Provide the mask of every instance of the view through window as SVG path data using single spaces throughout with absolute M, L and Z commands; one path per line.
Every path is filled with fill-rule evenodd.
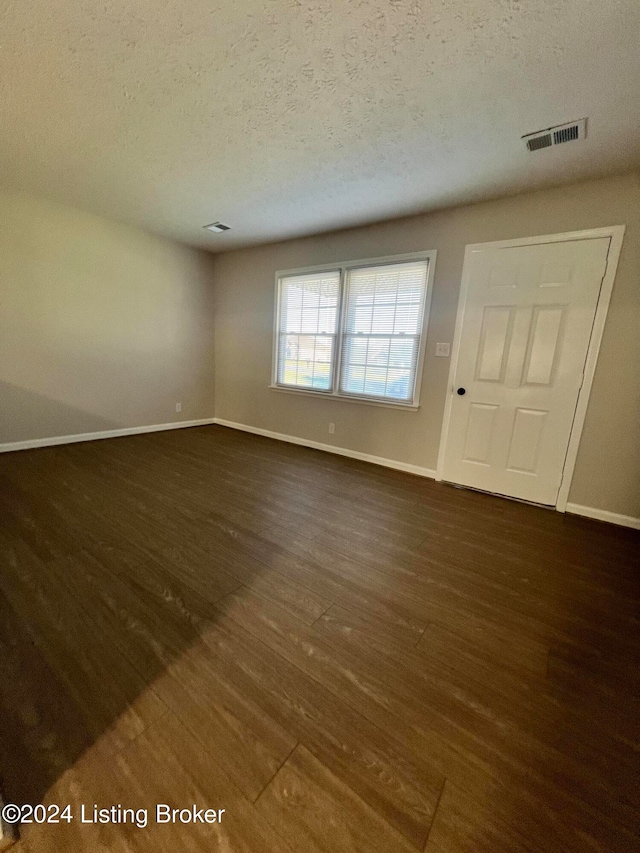
M 415 402 L 428 279 L 428 258 L 339 268 L 301 274 L 283 274 L 279 277 L 275 385 L 338 396 L 411 404 Z

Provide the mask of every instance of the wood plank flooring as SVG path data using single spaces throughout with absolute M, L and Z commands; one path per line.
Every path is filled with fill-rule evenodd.
M 539 853 L 640 850 L 640 537 L 639 533 L 439 484 L 418 477 L 213 426 L 6 454 L 0 457 L 0 765 L 7 802 L 70 805 L 74 820 L 53 825 L 23 824 L 20 851 L 166 851 L 388 853 Z M 155 803 L 226 810 L 216 824 L 156 824 Z M 79 823 L 81 805 L 149 809 L 149 823 Z

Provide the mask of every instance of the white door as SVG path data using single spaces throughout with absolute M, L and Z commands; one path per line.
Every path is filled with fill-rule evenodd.
M 443 480 L 544 504 L 556 503 L 602 280 L 605 272 L 610 237 L 506 247 L 481 247 L 467 254 L 463 276 L 462 319 L 459 335 L 449 423 L 444 451 Z

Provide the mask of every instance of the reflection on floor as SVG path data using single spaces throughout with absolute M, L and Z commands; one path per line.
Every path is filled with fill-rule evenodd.
M 628 851 L 638 849 L 639 774 L 638 533 L 451 487 L 386 469 L 213 426 L 8 454 L 0 457 L 0 761 L 10 802 L 70 806 L 71 821 L 23 824 L 20 851 L 44 851 L 297 851 L 415 851 L 439 853 L 509 853 L 513 851 Z M 156 823 L 156 803 L 174 808 L 226 810 L 212 822 Z M 100 807 L 141 810 L 136 820 L 115 809 L 109 823 L 81 822 L 82 806 L 87 822 Z

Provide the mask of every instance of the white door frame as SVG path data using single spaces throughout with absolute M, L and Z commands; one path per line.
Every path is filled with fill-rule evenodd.
M 451 417 L 455 376 L 458 362 L 465 305 L 470 282 L 470 277 L 468 260 L 472 252 L 484 249 L 513 247 L 610 237 L 611 241 L 607 257 L 607 264 L 600 291 L 585 363 L 583 382 L 579 393 L 555 509 L 561 512 L 565 511 L 576 461 L 594 375 L 626 226 L 619 225 L 608 227 L 492 242 L 469 244 L 465 249 L 463 272 L 457 311 L 445 405 L 436 474 L 436 480 L 441 481 L 444 467 L 445 452 Z

